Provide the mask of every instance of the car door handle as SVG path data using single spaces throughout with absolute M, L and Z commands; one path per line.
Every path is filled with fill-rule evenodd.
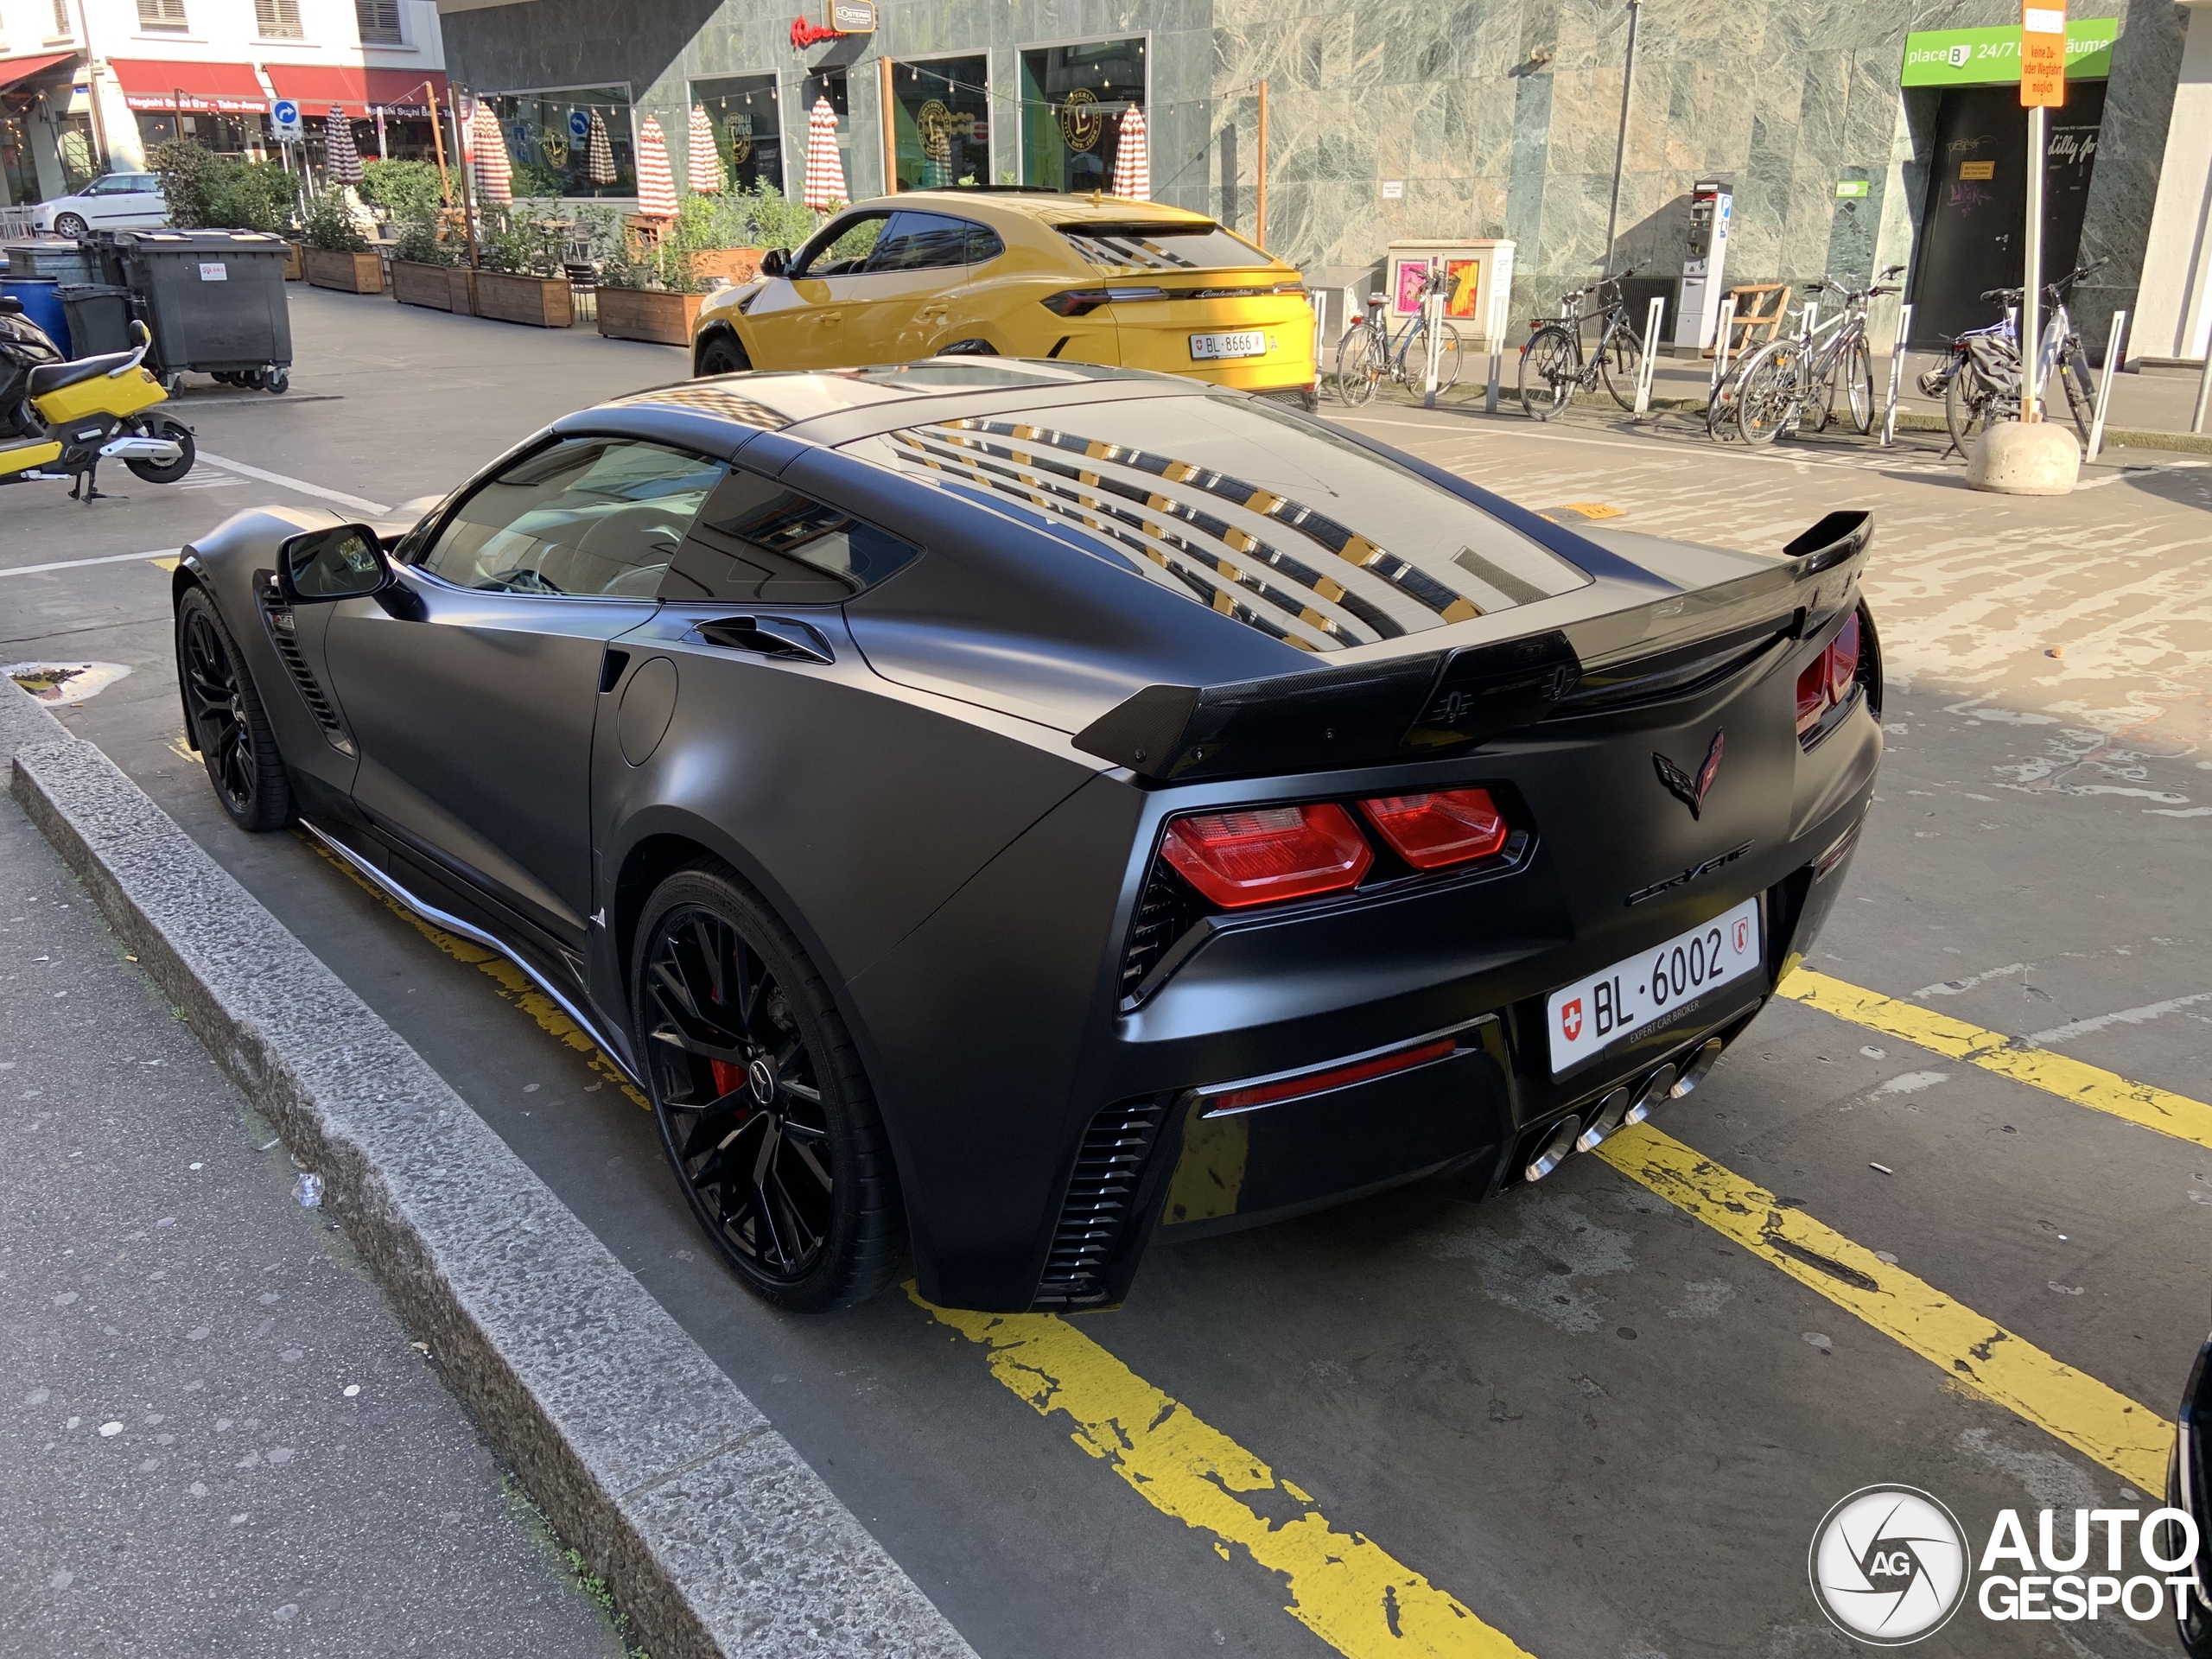
M 695 630 L 702 643 L 791 660 L 803 660 L 825 665 L 834 664 L 835 658 L 827 638 L 811 626 L 791 619 L 769 616 L 734 616 L 702 623 Z
M 942 320 L 948 313 L 948 306 L 943 303 L 933 303 L 922 306 L 915 315 L 917 321 L 931 321 Z

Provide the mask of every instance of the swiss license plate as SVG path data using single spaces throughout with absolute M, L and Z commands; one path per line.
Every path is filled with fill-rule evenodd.
M 1754 897 L 1709 921 L 1549 995 L 1547 1006 L 1551 1071 L 1556 1077 L 1617 1043 L 1624 1041 L 1714 989 L 1762 968 L 1764 957 L 1758 900 Z
M 1243 331 L 1240 332 L 1192 334 L 1189 338 L 1190 354 L 1194 360 L 1239 359 L 1265 356 L 1269 349 L 1265 331 Z

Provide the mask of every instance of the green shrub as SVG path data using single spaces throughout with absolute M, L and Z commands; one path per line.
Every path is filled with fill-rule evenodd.
M 321 250 L 349 252 L 365 251 L 369 245 L 355 220 L 353 199 L 343 187 L 332 186 L 311 197 L 302 219 L 303 239 L 309 246 Z
M 549 210 L 556 204 L 519 200 L 508 206 L 487 205 L 480 210 L 478 240 L 482 267 L 495 271 L 547 277 L 563 275 L 568 240 L 564 231 L 549 221 Z
M 395 222 L 404 222 L 420 212 L 433 211 L 444 201 L 438 168 L 428 162 L 378 160 L 365 162 L 360 193 L 365 200 L 386 210 Z
M 282 232 L 292 223 L 296 197 L 292 176 L 274 163 L 255 163 L 217 156 L 193 140 L 178 139 L 156 146 L 149 157 L 149 166 L 160 177 L 171 221 L 178 229 L 224 228 Z
M 394 249 L 394 258 L 416 263 L 451 267 L 461 264 L 461 249 L 454 243 L 440 239 L 439 207 L 435 201 L 394 219 L 399 229 Z

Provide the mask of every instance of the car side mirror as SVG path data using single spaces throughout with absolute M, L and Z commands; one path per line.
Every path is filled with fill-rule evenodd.
M 351 524 L 299 534 L 287 539 L 279 548 L 278 578 L 282 594 L 289 602 L 318 602 L 365 596 L 377 593 L 391 581 L 391 569 L 376 533 L 363 524 Z
M 766 277 L 776 277 L 783 276 L 788 268 L 789 257 L 786 251 L 779 248 L 771 248 L 765 252 L 759 266 L 759 274 Z

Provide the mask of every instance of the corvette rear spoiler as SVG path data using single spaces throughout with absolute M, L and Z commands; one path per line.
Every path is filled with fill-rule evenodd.
M 1856 511 L 1831 512 L 1789 543 L 1773 568 L 1517 639 L 1209 687 L 1159 684 L 1146 687 L 1102 715 L 1072 739 L 1077 748 L 1156 780 L 1250 776 L 1368 764 L 1441 753 L 1526 728 L 1547 719 L 1584 715 L 1693 694 L 1742 668 L 1780 641 L 1814 633 L 1852 602 L 1872 540 L 1872 514 Z

